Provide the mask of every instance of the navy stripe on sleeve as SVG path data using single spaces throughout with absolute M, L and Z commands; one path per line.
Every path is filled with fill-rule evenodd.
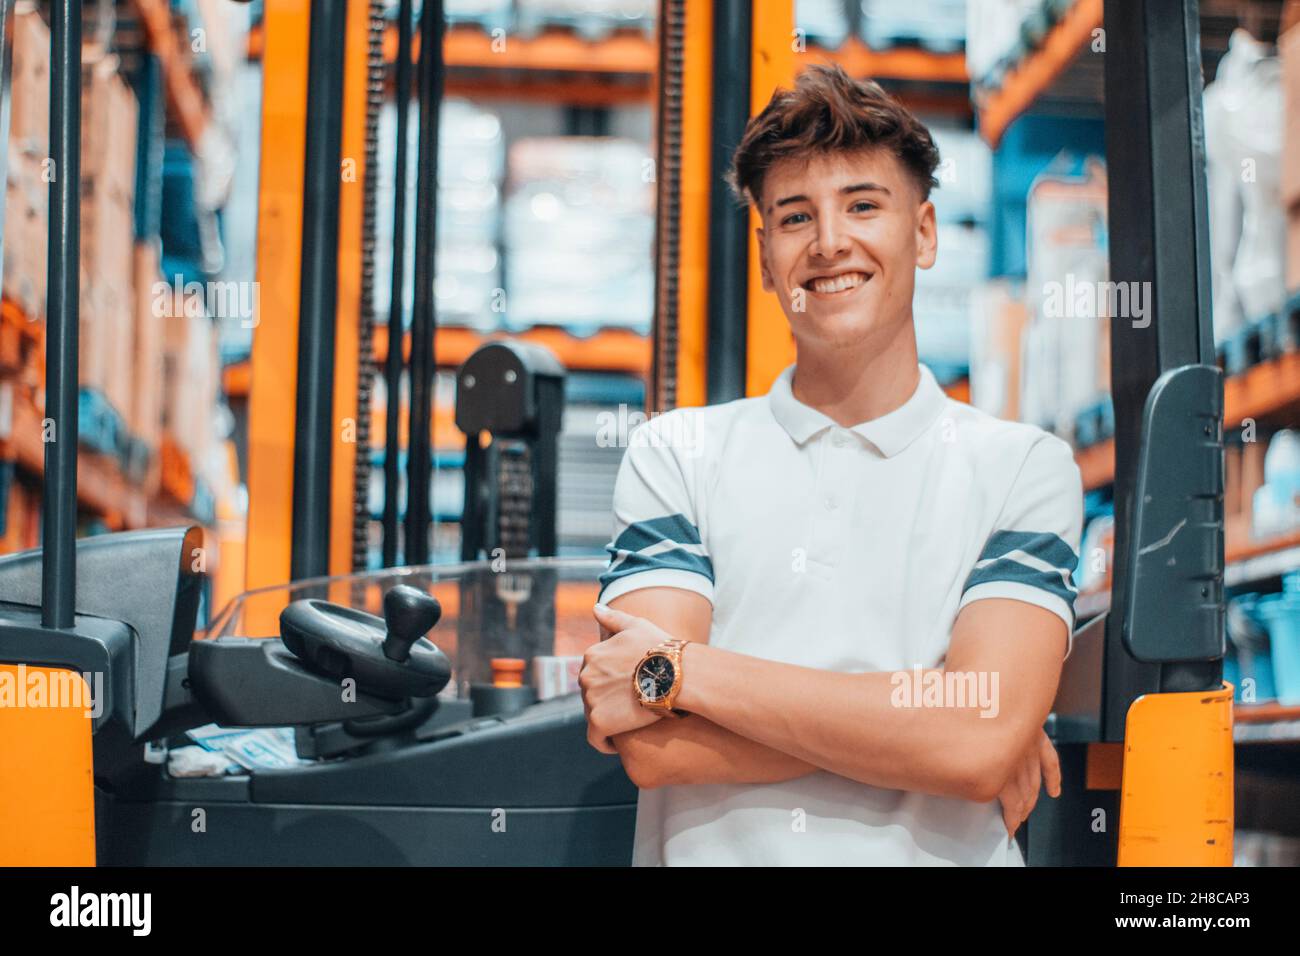
M 1057 596 L 1072 608 L 1077 592 L 1070 578 L 1078 563 L 1078 556 L 1066 542 L 1054 533 L 1045 533 L 998 531 L 991 535 L 978 561 L 964 584 L 963 593 L 979 585 L 998 582 L 1024 584 Z
M 698 529 L 684 515 L 676 514 L 631 523 L 606 550 L 611 554 L 609 568 L 598 580 L 602 591 L 612 582 L 626 576 L 650 570 L 669 569 L 689 571 L 703 575 L 713 582 L 714 576 L 712 564 L 703 547 Z

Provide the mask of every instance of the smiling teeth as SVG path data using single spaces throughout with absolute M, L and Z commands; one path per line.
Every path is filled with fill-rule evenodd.
M 823 294 L 830 294 L 843 291 L 860 286 L 868 279 L 864 273 L 850 273 L 832 278 L 819 278 L 812 280 L 810 284 L 813 291 Z

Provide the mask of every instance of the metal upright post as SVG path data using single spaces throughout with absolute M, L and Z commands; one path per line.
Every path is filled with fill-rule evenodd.
M 398 500 L 400 487 L 399 430 L 401 395 L 401 377 L 404 366 L 403 352 L 405 300 L 405 240 L 408 136 L 408 120 L 411 80 L 412 18 L 412 0 L 400 0 L 398 15 L 398 51 L 396 69 L 396 151 L 394 217 L 392 244 L 391 295 L 388 325 L 388 348 L 385 365 L 386 403 L 385 457 L 384 462 L 385 489 L 383 518 L 382 561 L 384 567 L 396 566 L 398 549 Z
M 431 516 L 431 427 L 435 360 L 434 353 L 436 319 L 433 282 L 435 278 L 438 139 L 444 68 L 443 53 L 444 20 L 442 0 L 425 0 L 421 21 L 421 44 L 418 74 L 419 96 L 419 144 L 417 164 L 415 279 L 411 340 L 405 563 L 422 564 L 429 560 Z
M 344 59 L 347 23 L 347 0 L 312 0 L 310 24 L 299 327 L 294 458 L 291 576 L 294 580 L 325 575 L 329 567 L 330 505 L 338 261 L 340 169 L 344 86 Z
M 714 5 L 713 48 L 712 142 L 710 146 L 707 335 L 707 401 L 712 404 L 744 397 L 746 391 L 748 290 L 749 211 L 736 203 L 723 178 L 749 118 L 752 29 L 752 0 L 722 0 Z
M 78 414 L 80 150 L 81 30 L 82 4 L 73 0 L 55 0 L 51 6 L 51 62 L 50 145 L 54 176 L 49 189 L 49 211 L 47 296 L 44 482 L 42 505 L 43 552 L 42 623 L 47 628 L 71 628 L 75 616 Z

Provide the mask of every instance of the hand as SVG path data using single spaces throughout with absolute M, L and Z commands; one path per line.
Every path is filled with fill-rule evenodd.
M 1050 797 L 1059 797 L 1061 790 L 1061 777 L 1059 759 L 1054 747 L 1045 733 L 1040 730 L 1038 736 L 1026 751 L 999 795 L 1005 825 L 1010 839 L 1014 839 L 1015 832 L 1023 821 L 1027 819 L 1035 806 L 1040 792 L 1040 780 L 1045 783 Z
M 588 741 L 596 750 L 611 754 L 618 753 L 609 738 L 655 723 L 661 715 L 640 705 L 634 691 L 633 680 L 635 669 L 647 651 L 671 637 L 647 620 L 598 604 L 593 610 L 602 632 L 602 641 L 586 651 L 579 674 L 578 681 L 588 721 Z

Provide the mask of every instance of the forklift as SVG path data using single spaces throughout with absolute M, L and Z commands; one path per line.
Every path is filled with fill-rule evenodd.
M 0 865 L 628 864 L 637 793 L 616 760 L 589 748 L 581 702 L 572 692 L 542 699 L 532 666 L 595 639 L 588 614 L 604 561 L 554 557 L 556 446 L 565 371 L 544 351 L 504 339 L 484 345 L 457 373 L 455 419 L 468 444 L 460 563 L 429 564 L 438 103 L 444 70 L 440 41 L 420 44 L 417 81 L 419 138 L 406 507 L 399 510 L 396 400 L 404 359 L 398 335 L 389 339 L 383 571 L 357 568 L 361 467 L 331 427 L 347 411 L 368 419 L 373 310 L 366 302 L 367 192 L 341 197 L 337 170 L 342 142 L 370 131 L 367 83 L 377 46 L 359 0 L 266 3 L 264 124 L 263 200 L 297 199 L 302 216 L 264 217 L 258 228 L 263 307 L 276 310 L 255 341 L 251 414 L 248 590 L 199 633 L 198 529 L 156 529 L 75 540 L 80 5 L 63 0 L 52 4 L 51 140 L 61 177 L 51 185 L 46 399 L 59 439 L 46 445 L 42 548 L 0 559 L 0 677 L 102 676 L 91 717 L 79 707 L 0 709 Z M 1116 438 L 1116 548 L 1111 609 L 1077 632 L 1047 729 L 1062 756 L 1063 796 L 1040 803 L 1019 836 L 1029 865 L 1231 865 L 1233 824 L 1232 688 L 1224 683 L 1223 384 L 1211 336 L 1197 0 L 1106 0 L 1106 101 L 1111 281 L 1151 283 L 1155 316 L 1145 328 L 1115 317 L 1111 339 Z M 753 213 L 733 206 L 721 174 L 749 116 L 795 74 L 792 0 L 661 0 L 659 26 L 656 290 L 649 411 L 762 394 L 794 354 L 784 315 L 759 284 Z M 292 728 L 297 763 L 216 777 L 180 777 L 167 772 L 167 749 L 205 726 Z M 409 1 L 399 11 L 398 107 L 404 117 L 414 25 Z M 419 35 L 441 41 L 442 4 L 424 3 Z M 293 138 L 300 166 L 274 135 Z

